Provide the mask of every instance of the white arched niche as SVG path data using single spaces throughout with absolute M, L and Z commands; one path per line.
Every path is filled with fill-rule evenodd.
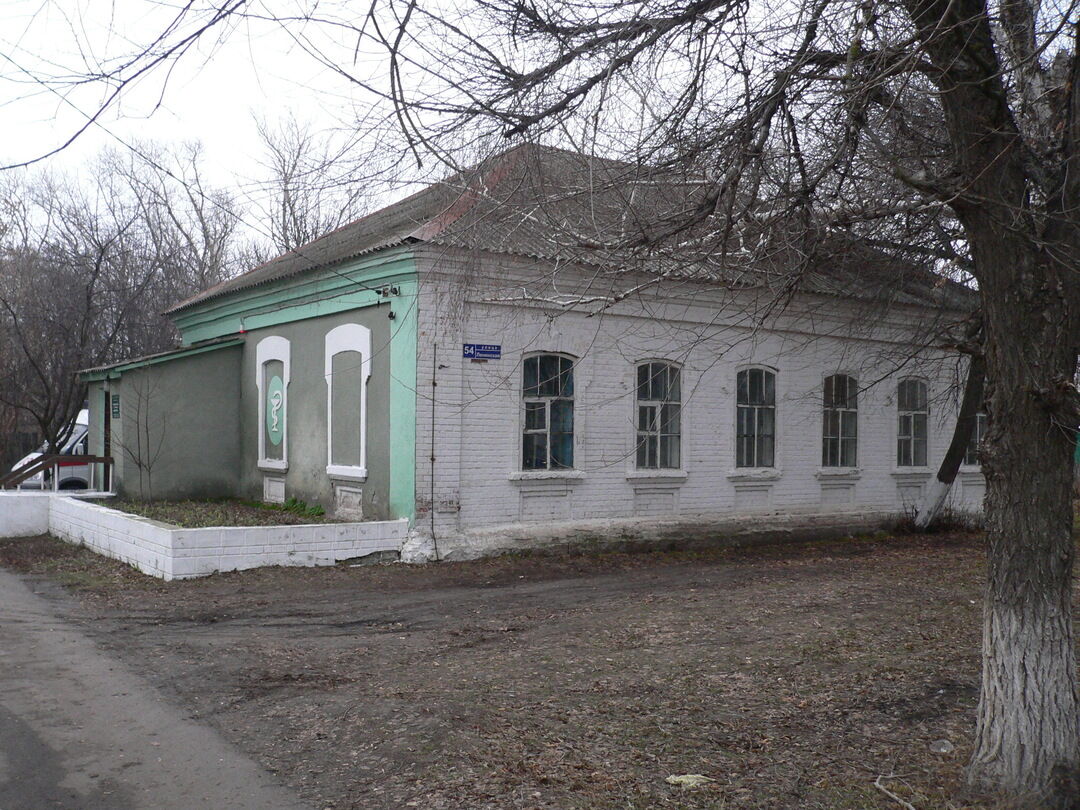
M 366 459 L 367 387 L 371 366 L 371 331 L 366 327 L 353 323 L 337 326 L 325 335 L 324 372 L 327 389 L 326 439 L 327 445 L 327 474 L 333 477 L 363 481 L 366 477 Z
M 290 342 L 281 336 L 270 336 L 259 341 L 256 347 L 256 383 L 258 394 L 258 466 L 263 469 L 284 470 L 288 468 L 288 388 L 290 377 Z M 279 397 L 273 380 L 279 368 L 281 384 Z M 268 409 L 269 396 L 275 396 L 274 401 Z

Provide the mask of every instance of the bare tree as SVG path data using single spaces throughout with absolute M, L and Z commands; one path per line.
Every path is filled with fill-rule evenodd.
M 139 499 L 149 501 L 154 499 L 153 474 L 159 467 L 168 433 L 171 411 L 160 395 L 160 375 L 157 369 L 150 367 L 132 375 L 131 383 L 125 386 L 124 409 L 124 419 L 122 429 L 114 434 L 114 442 L 122 452 L 124 457 L 138 473 Z
M 342 173 L 342 162 L 347 148 L 334 149 L 330 136 L 318 134 L 292 116 L 274 125 L 264 120 L 257 121 L 257 129 L 263 145 L 262 163 L 268 175 L 257 185 L 262 201 L 256 205 L 261 221 L 267 223 L 271 245 L 280 253 L 294 250 L 353 220 L 362 213 L 367 194 L 365 186 L 357 177 Z
M 117 154 L 105 154 L 87 186 L 56 175 L 6 176 L 0 199 L 3 218 L 0 263 L 0 402 L 31 416 L 52 451 L 62 446 L 84 401 L 85 389 L 76 379 L 77 370 L 171 347 L 175 338 L 170 323 L 159 314 L 164 308 L 222 278 L 231 271 L 230 255 L 235 216 L 228 199 L 199 191 L 197 177 L 178 182 L 158 161 L 121 161 Z M 187 166 L 194 172 L 197 162 L 193 155 Z
M 1080 254 L 1080 19 L 1076 2 L 1048 5 L 1026 0 L 905 0 L 900 4 L 830 0 L 774 5 L 724 0 L 641 0 L 582 4 L 481 0 L 452 8 L 376 0 L 360 10 L 346 3 L 309 3 L 284 16 L 242 5 L 188 5 L 179 14 L 187 25 L 166 31 L 149 48 L 103 73 L 113 101 L 126 85 L 183 51 L 193 38 L 238 14 L 289 26 L 313 57 L 392 104 L 392 113 L 415 155 L 454 161 L 446 145 L 471 145 L 493 135 L 553 140 L 696 177 L 682 206 L 662 206 L 619 239 L 669 255 L 688 246 L 697 257 L 739 256 L 757 232 L 781 233 L 794 256 L 825 234 L 846 233 L 902 257 L 918 253 L 969 270 L 978 283 L 983 335 L 972 351 L 985 357 L 989 427 L 983 455 L 987 479 L 988 571 L 984 617 L 983 683 L 970 778 L 1048 805 L 1065 803 L 1080 767 L 1080 732 L 1072 619 L 1072 453 L 1080 403 L 1074 383 L 1080 287 L 1075 271 Z M 375 81 L 346 57 L 336 59 L 312 39 L 319 26 L 337 38 L 384 48 L 386 73 Z

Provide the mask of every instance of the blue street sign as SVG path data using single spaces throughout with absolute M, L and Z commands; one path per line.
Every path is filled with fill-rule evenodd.
M 501 359 L 501 345 L 497 344 L 463 344 L 463 358 L 479 360 L 497 360 Z

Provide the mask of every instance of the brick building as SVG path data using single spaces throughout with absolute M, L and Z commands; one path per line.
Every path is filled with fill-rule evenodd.
M 776 250 L 731 250 L 716 264 L 701 239 L 666 253 L 640 253 L 629 247 L 651 222 L 672 220 L 698 187 L 643 173 L 641 167 L 526 145 L 498 156 L 188 300 L 170 311 L 184 344 L 173 352 L 85 372 L 91 385 L 92 451 L 116 455 L 118 487 L 133 493 L 151 472 L 156 496 L 236 495 L 276 500 L 292 497 L 371 519 L 407 517 L 413 522 L 406 555 L 469 554 L 578 536 L 632 536 L 694 527 L 707 530 L 737 517 L 761 526 L 800 516 L 839 523 L 896 514 L 915 503 L 943 455 L 952 432 L 959 358 L 937 348 L 935 336 L 967 315 L 969 295 L 956 285 L 836 238 L 823 239 L 809 262 L 781 242 Z M 953 495 L 956 507 L 978 509 L 984 488 L 975 465 L 964 467 Z M 157 453 L 150 471 L 138 459 L 140 434 Z

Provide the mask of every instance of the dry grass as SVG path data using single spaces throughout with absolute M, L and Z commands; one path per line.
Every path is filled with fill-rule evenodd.
M 82 578 L 77 604 L 70 606 L 107 645 L 301 791 L 318 808 L 512 808 L 899 808 L 874 780 L 921 810 L 995 807 L 992 798 L 967 792 L 961 774 L 970 744 L 977 690 L 982 558 L 976 535 L 956 533 L 688 553 L 569 555 L 415 567 L 267 569 L 166 584 L 50 540 L 0 542 L 0 563 L 62 581 Z M 690 791 L 666 783 L 667 775 L 700 772 L 716 781 Z M 956 747 L 950 754 L 932 754 L 930 744 L 945 738 Z

